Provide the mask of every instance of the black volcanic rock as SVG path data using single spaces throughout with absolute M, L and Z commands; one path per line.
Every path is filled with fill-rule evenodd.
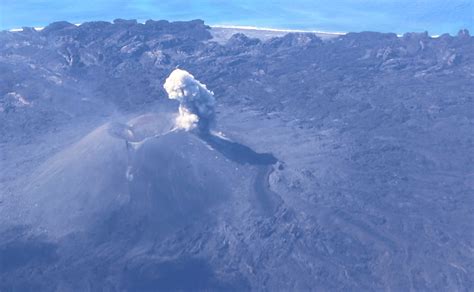
M 237 33 L 239 34 L 235 34 L 228 40 L 227 45 L 228 46 L 233 47 L 233 46 L 237 47 L 242 46 L 252 46 L 256 45 L 260 43 L 260 40 L 255 38 L 250 38 L 245 35 L 241 33 Z
M 289 33 L 284 36 L 280 38 L 276 38 L 269 40 L 267 45 L 273 48 L 284 48 L 314 46 L 322 43 L 321 39 L 315 35 L 310 33 Z
M 124 19 L 115 19 L 113 22 L 113 24 L 125 26 L 134 26 L 138 24 L 137 20 L 135 19 L 128 20 Z
M 60 31 L 67 29 L 73 29 L 77 27 L 73 24 L 66 21 L 59 21 L 50 24 L 43 29 L 41 30 L 42 34 L 46 34 L 46 35 Z
M 459 38 L 468 39 L 470 38 L 470 34 L 468 29 L 461 29 L 458 33 L 457 35 Z
M 384 33 L 365 31 L 366 32 L 354 33 L 348 33 L 340 38 L 345 39 L 353 41 L 357 41 L 361 43 L 370 43 L 376 41 L 380 42 L 385 41 L 397 41 L 398 39 L 397 35 L 394 33 Z
M 67 22 L 55 22 L 41 31 L 0 32 L 0 291 L 132 291 L 167 290 L 380 291 L 469 291 L 474 285 L 473 249 L 474 205 L 472 194 L 473 153 L 474 39 L 465 29 L 455 36 L 430 37 L 427 33 L 392 34 L 372 32 L 352 33 L 323 40 L 311 33 L 293 33 L 264 41 L 237 34 L 219 42 L 213 38 L 213 30 L 200 20 L 185 22 L 118 20 L 111 22 L 87 22 L 77 26 Z M 177 67 L 188 71 L 214 92 L 217 101 L 215 127 L 208 136 L 191 132 L 170 132 L 178 105 L 167 99 L 163 84 L 167 76 Z
M 37 30 L 33 27 L 23 27 L 22 29 L 22 33 L 29 34 L 33 34 L 37 33 Z

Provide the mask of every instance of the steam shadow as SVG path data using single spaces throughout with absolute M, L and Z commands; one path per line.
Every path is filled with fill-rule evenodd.
M 231 160 L 240 164 L 263 165 L 270 165 L 275 164 L 278 160 L 272 154 L 268 153 L 258 153 L 253 150 L 249 147 L 236 142 L 233 142 L 208 133 L 199 133 L 198 136 L 215 150 L 218 151 L 227 158 Z

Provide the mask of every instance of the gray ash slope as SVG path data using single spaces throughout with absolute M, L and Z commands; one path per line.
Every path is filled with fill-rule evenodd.
M 182 22 L 150 21 L 144 24 L 118 19 L 115 23 L 91 22 L 77 26 L 64 22 L 53 23 L 41 31 L 0 32 L 0 290 L 120 291 L 179 290 L 199 289 L 204 290 L 472 290 L 474 269 L 473 135 L 474 105 L 474 38 L 466 31 L 433 39 L 426 34 L 407 33 L 402 37 L 374 32 L 352 33 L 323 41 L 313 34 L 291 34 L 262 41 L 237 33 L 226 42 L 213 40 L 212 30 L 201 21 Z M 177 66 L 188 71 L 214 91 L 217 101 L 215 129 L 235 141 L 214 140 L 191 133 L 163 134 L 177 105 L 168 100 L 162 86 L 166 77 Z M 136 151 L 128 149 L 124 140 L 109 133 L 115 123 L 126 124 L 139 135 L 152 138 Z M 135 169 L 133 180 L 128 177 L 128 167 Z M 265 163 L 256 163 L 263 154 Z

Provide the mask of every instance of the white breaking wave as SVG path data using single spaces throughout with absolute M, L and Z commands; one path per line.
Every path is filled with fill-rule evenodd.
M 13 32 L 18 32 L 23 31 L 23 28 L 13 28 L 15 29 L 11 29 L 8 31 Z M 36 31 L 40 31 L 44 29 L 46 27 L 33 27 Z M 78 23 L 73 25 L 77 26 L 79 26 L 82 24 L 80 23 Z
M 290 32 L 299 33 L 316 33 L 320 34 L 339 35 L 344 35 L 348 33 L 344 32 L 332 32 L 313 30 L 309 30 L 287 29 L 281 29 L 275 28 L 261 27 L 249 26 L 229 25 L 210 25 L 212 29 L 213 28 L 226 28 L 231 29 L 252 30 L 266 31 L 279 32 L 287 32 L 292 33 Z

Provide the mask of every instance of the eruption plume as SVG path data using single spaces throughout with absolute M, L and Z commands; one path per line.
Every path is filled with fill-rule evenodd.
M 215 110 L 214 111 L 215 100 L 213 92 L 207 89 L 205 85 L 195 79 L 193 75 L 184 70 L 179 69 L 175 69 L 165 81 L 164 88 L 168 94 L 169 99 L 174 99 L 179 101 L 179 112 L 175 122 L 177 128 L 188 131 L 198 127 L 199 130 L 203 132 L 208 132 L 210 124 L 214 118 Z

